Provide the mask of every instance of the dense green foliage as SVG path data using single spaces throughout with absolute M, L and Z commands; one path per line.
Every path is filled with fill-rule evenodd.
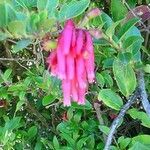
M 0 149 L 7 150 L 15 149 L 16 150 L 30 149 L 39 150 L 79 150 L 83 149 L 88 150 L 100 150 L 104 148 L 106 137 L 109 133 L 111 124 L 113 120 L 117 115 L 122 107 L 128 100 L 129 96 L 132 95 L 138 86 L 137 73 L 140 69 L 145 75 L 145 82 L 147 94 L 150 98 L 150 66 L 149 62 L 150 58 L 149 33 L 149 28 L 150 24 L 146 17 L 137 15 L 139 12 L 134 11 L 137 6 L 143 5 L 142 11 L 150 16 L 150 12 L 144 6 L 149 4 L 149 0 L 111 0 L 105 1 L 75 0 L 0 0 Z M 92 29 L 99 32 L 101 38 L 94 38 L 95 56 L 95 64 L 96 82 L 90 86 L 89 90 L 86 96 L 87 101 L 85 106 L 80 106 L 73 102 L 71 107 L 63 107 L 62 100 L 62 94 L 60 82 L 57 78 L 50 76 L 49 72 L 47 69 L 46 58 L 49 52 L 43 50 L 43 43 L 48 43 L 47 36 L 53 44 L 49 46 L 53 47 L 57 38 L 63 26 L 65 20 L 73 18 L 77 25 L 90 31 Z M 127 149 L 134 150 L 148 150 L 150 147 L 150 117 L 145 113 L 139 98 L 132 106 L 121 121 L 115 135 L 113 145 L 110 147 L 115 150 L 123 150 Z M 84 21 L 87 12 L 91 9 L 97 7 L 103 12 L 98 16 Z M 96 106 L 98 106 L 100 113 L 98 115 Z M 135 16 L 132 14 L 130 9 L 135 12 Z

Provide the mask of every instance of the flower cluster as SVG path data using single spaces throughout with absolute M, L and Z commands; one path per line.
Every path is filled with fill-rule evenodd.
M 52 52 L 50 54 L 47 60 L 47 61 L 49 65 L 49 69 L 51 69 L 51 74 L 58 77 L 58 78 L 62 80 L 62 86 L 64 101 L 64 106 L 69 106 L 71 105 L 71 101 L 75 101 L 79 104 L 85 104 L 85 94 L 87 90 L 88 86 L 88 83 L 92 83 L 95 77 L 94 70 L 94 53 L 93 44 L 91 36 L 87 30 L 80 29 L 76 28 L 72 20 L 68 20 L 67 22 L 66 20 L 65 26 L 58 39 L 57 48 Z

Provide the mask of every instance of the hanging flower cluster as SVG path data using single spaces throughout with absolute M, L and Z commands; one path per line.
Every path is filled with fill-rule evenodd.
M 95 77 L 94 70 L 94 55 L 93 44 L 91 36 L 87 30 L 84 30 L 76 28 L 72 20 L 67 20 L 69 21 L 66 21 L 64 29 L 61 33 L 58 39 L 57 48 L 52 52 L 50 54 L 47 60 L 47 61 L 49 65 L 49 69 L 51 69 L 51 74 L 58 77 L 58 78 L 62 80 L 62 86 L 64 102 L 64 106 L 69 106 L 71 105 L 71 101 L 75 101 L 79 104 L 85 104 L 85 94 L 87 90 L 88 86 L 88 83 L 92 83 Z

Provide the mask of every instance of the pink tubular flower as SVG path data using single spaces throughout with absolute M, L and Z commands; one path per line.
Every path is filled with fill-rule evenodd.
M 76 46 L 76 53 L 79 55 L 80 54 L 83 47 L 84 42 L 84 38 L 83 35 L 84 35 L 82 30 L 81 29 L 77 31 L 78 37 L 77 35 Z
M 72 36 L 74 27 L 74 23 L 70 20 L 68 20 L 65 25 L 65 27 L 62 34 L 63 38 L 63 51 L 66 56 L 70 51 Z
M 94 51 L 92 38 L 88 31 L 80 29 L 76 29 L 74 24 L 72 20 L 68 20 L 65 24 L 64 30 L 62 32 L 59 37 L 57 47 L 55 51 L 51 52 L 49 57 L 48 57 L 47 61 L 49 65 L 48 67 L 51 71 L 52 75 L 56 76 L 60 79 L 62 80 L 62 86 L 63 96 L 64 106 L 70 106 L 72 101 L 74 101 L 81 105 L 85 104 L 85 95 L 87 91 L 88 87 L 88 82 L 92 83 L 95 77 L 94 68 Z

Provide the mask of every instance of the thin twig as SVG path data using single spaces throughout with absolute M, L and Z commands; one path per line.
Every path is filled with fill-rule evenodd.
M 148 99 L 147 92 L 146 94 L 145 86 L 144 75 L 142 71 L 139 71 L 137 75 L 139 87 L 140 96 L 142 103 L 142 104 L 144 108 L 144 109 L 149 116 L 150 116 L 150 103 Z
M 38 42 L 39 46 L 39 50 L 41 57 L 42 64 L 44 67 L 44 61 L 45 63 L 44 58 L 42 51 L 41 42 L 40 41 Z
M 110 128 L 110 131 L 108 136 L 107 139 L 104 150 L 110 150 L 110 146 L 112 142 L 113 137 L 116 131 L 119 124 L 119 123 L 124 116 L 126 112 L 135 101 L 138 97 L 139 95 L 139 90 L 135 90 L 137 91 L 132 95 L 130 96 L 127 102 L 120 111 L 119 115 L 115 118 Z
M 99 122 L 99 125 L 104 125 L 104 122 L 101 114 L 102 114 L 100 110 L 100 104 L 96 103 L 94 103 L 94 107 L 96 112 L 97 118 Z M 106 136 L 103 132 L 103 138 L 106 143 L 107 136 L 106 138 Z
M 133 15 L 134 16 L 138 18 L 139 18 L 139 15 L 138 17 L 130 7 L 126 1 L 127 0 L 123 0 L 123 1 L 126 6 L 130 11 Z M 142 27 L 146 28 L 146 26 L 141 20 L 139 22 L 144 26 Z
M 30 62 L 28 61 L 33 62 L 37 62 L 33 59 L 29 59 L 19 58 L 0 58 L 0 61 L 25 61 Z

